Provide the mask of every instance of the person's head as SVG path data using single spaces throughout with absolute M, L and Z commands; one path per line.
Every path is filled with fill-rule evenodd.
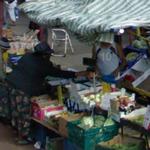
M 114 34 L 110 32 L 106 32 L 106 33 L 101 34 L 100 41 L 100 47 L 108 48 L 111 47 L 112 43 L 113 45 L 114 39 Z
M 41 42 L 35 46 L 34 49 L 34 54 L 39 55 L 45 58 L 49 58 L 50 57 L 53 52 L 54 54 L 54 52 L 50 47 L 48 44 L 49 43 L 43 42 Z
M 0 39 L 0 47 L 3 53 L 4 52 L 6 52 L 9 48 L 10 50 L 10 45 L 8 39 L 4 37 L 3 37 L 1 38 Z
M 103 48 L 108 48 L 112 46 L 112 44 L 110 43 L 104 42 L 100 42 L 100 46 L 101 48 L 105 47 Z

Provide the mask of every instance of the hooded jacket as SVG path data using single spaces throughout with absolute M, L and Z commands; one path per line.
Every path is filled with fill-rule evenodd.
M 74 78 L 75 76 L 75 72 L 69 71 L 64 71 L 54 67 L 53 63 L 48 59 L 44 59 L 41 55 L 30 54 L 26 54 L 19 60 L 18 64 L 9 75 L 6 76 L 6 81 L 13 87 L 24 92 L 25 93 L 31 96 L 35 96 L 43 94 L 45 94 L 47 89 L 46 88 L 44 84 L 45 82 L 45 77 L 48 76 L 58 77 L 67 78 Z

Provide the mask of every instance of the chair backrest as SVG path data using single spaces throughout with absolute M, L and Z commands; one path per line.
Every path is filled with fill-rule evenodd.
M 65 40 L 68 35 L 67 31 L 64 29 L 52 29 L 52 38 L 56 40 Z
M 66 30 L 61 28 L 55 28 L 51 30 L 52 32 L 52 43 L 51 46 L 53 50 L 54 48 L 54 44 L 55 46 L 56 42 L 60 41 L 58 42 L 63 41 L 64 43 L 64 54 L 60 56 L 66 56 L 67 50 L 69 45 L 73 54 L 74 52 L 74 51 L 71 41 L 70 37 Z

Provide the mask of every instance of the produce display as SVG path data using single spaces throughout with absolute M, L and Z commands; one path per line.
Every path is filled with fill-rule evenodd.
M 107 120 L 105 117 L 98 115 L 93 117 L 91 116 L 86 116 L 82 118 L 80 124 L 78 124 L 78 126 L 86 130 L 87 129 L 97 127 L 110 126 L 114 125 L 114 122 L 111 118 L 107 118 Z
M 90 116 L 86 116 L 82 118 L 81 121 L 81 122 L 78 126 L 84 129 L 88 129 L 92 127 L 102 127 L 104 124 L 106 119 L 102 116 L 93 116 L 95 117 Z
M 129 61 L 133 61 L 140 55 L 136 52 L 131 52 L 126 56 L 126 60 Z
M 119 103 L 119 107 L 120 111 L 124 111 L 126 114 L 126 112 L 130 112 L 134 110 L 135 106 L 135 101 L 133 101 L 129 98 L 131 97 L 125 96 L 121 96 L 117 98 L 117 100 Z
M 100 93 L 98 93 L 94 95 L 95 94 L 93 94 L 85 96 L 83 96 L 81 97 L 83 101 L 83 102 L 88 103 L 91 101 L 100 102 L 101 100 L 101 98 L 102 94 Z
M 143 125 L 144 121 L 144 115 L 139 115 L 141 116 L 138 116 L 134 118 L 128 119 L 131 121 L 137 124 L 142 125 Z
M 142 150 L 140 148 L 141 146 L 139 144 L 131 143 L 126 145 L 120 144 L 116 144 L 111 146 L 111 150 Z M 143 148 L 143 150 L 144 150 L 144 149 Z
M 142 39 L 138 39 L 140 40 L 135 40 L 132 44 L 133 47 L 143 49 L 147 49 L 148 47 L 146 41 Z
M 104 126 L 110 126 L 114 125 L 114 121 L 110 118 L 107 118 L 105 122 L 104 121 Z
M 34 46 L 38 44 L 39 42 L 36 36 L 38 32 L 34 31 L 36 32 L 30 31 L 32 32 L 25 33 L 22 35 L 13 35 L 13 37 L 11 41 L 10 42 L 10 49 L 8 51 L 9 54 L 22 55 L 24 55 L 28 49 L 28 51 L 33 51 L 31 50 L 35 47 Z

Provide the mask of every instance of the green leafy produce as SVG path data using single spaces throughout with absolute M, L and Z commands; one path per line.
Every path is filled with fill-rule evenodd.
M 92 117 L 83 117 L 81 120 L 81 122 L 78 126 L 86 130 L 87 129 L 91 128 L 91 127 L 95 128 L 93 127 L 102 127 L 104 124 L 106 119 L 102 116 L 98 115 L 100 116 L 94 116 L 94 118 Z
M 140 115 L 142 116 L 139 116 L 135 118 L 130 119 L 131 121 L 137 124 L 142 125 L 143 125 L 144 121 L 144 115 Z
M 96 127 L 100 127 L 104 125 L 106 119 L 102 116 L 95 116 L 94 119 L 94 126 Z
M 114 144 L 110 146 L 104 146 L 96 147 L 96 149 L 94 150 L 146 150 L 145 144 L 142 142 L 140 142 L 136 143 L 138 142 L 135 143 L 121 144 L 122 143 L 118 144 Z
M 142 39 L 138 40 L 135 40 L 132 44 L 133 47 L 137 48 L 146 49 L 147 47 L 146 41 L 145 41 Z
M 133 143 L 129 143 L 131 144 L 122 145 L 124 144 L 116 144 L 111 146 L 112 150 L 141 150 L 141 146 L 139 144 Z
M 79 127 L 91 128 L 94 124 L 94 122 L 93 117 L 83 117 L 81 121 L 81 125 L 80 123 L 81 126 Z
M 107 118 L 104 124 L 104 126 L 110 126 L 115 124 L 115 123 L 111 118 Z
M 135 52 L 133 52 L 129 53 L 126 57 L 127 62 L 128 61 L 132 61 L 136 59 L 137 58 L 139 54 Z

